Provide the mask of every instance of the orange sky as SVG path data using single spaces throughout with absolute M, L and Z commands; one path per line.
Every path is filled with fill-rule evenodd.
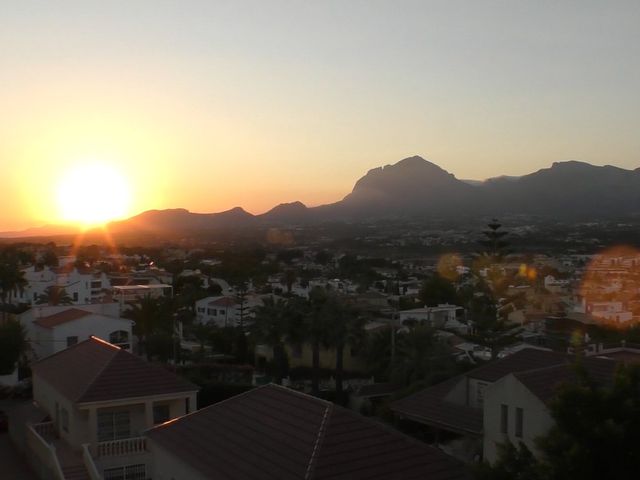
M 1 231 L 62 221 L 65 208 L 58 204 L 59 190 L 80 164 L 101 163 L 120 173 L 131 190 L 126 215 L 149 209 L 182 207 L 201 212 L 221 211 L 238 205 L 258 214 L 279 203 L 299 200 L 311 206 L 341 199 L 368 169 L 420 154 L 461 178 L 481 179 L 502 174 L 521 175 L 569 159 L 638 168 L 640 113 L 640 59 L 631 47 L 639 43 L 640 4 L 634 1 L 613 8 L 605 2 L 583 0 L 578 10 L 568 2 L 543 2 L 409 1 L 400 10 L 392 1 L 314 2 L 242 2 L 62 1 L 55 8 L 30 0 L 3 5 L 0 35 L 0 153 Z M 87 179 L 95 188 L 71 193 L 103 198 L 118 194 L 100 179 Z

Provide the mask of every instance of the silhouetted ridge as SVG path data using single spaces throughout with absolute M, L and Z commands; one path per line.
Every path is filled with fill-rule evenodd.
M 352 221 L 407 217 L 446 217 L 451 220 L 476 215 L 530 214 L 562 219 L 593 219 L 617 217 L 640 213 L 640 168 L 629 170 L 609 165 L 596 166 L 580 161 L 555 162 L 551 166 L 520 177 L 495 177 L 482 182 L 466 180 L 462 181 L 437 165 L 419 156 L 412 156 L 391 165 L 371 169 L 355 183 L 352 191 L 341 200 L 332 204 L 309 208 L 299 201 L 278 205 L 262 215 L 254 216 L 240 207 L 217 213 L 194 213 L 182 208 L 146 211 L 127 220 L 109 223 L 111 232 L 165 234 L 188 233 L 259 226 L 345 220 Z M 51 226 L 33 230 L 35 235 L 58 227 Z M 7 236 L 18 237 L 19 232 L 8 232 Z

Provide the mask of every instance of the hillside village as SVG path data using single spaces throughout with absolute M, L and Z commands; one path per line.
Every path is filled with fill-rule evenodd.
M 586 371 L 605 386 L 612 383 L 618 366 L 640 363 L 640 253 L 628 247 L 602 251 L 559 254 L 514 253 L 510 243 L 522 232 L 493 220 L 475 236 L 473 251 L 447 252 L 420 257 L 411 252 L 385 257 L 364 250 L 327 248 L 326 238 L 301 243 L 292 232 L 272 231 L 265 245 L 172 245 L 130 248 L 25 243 L 1 246 L 0 291 L 3 311 L 0 340 L 20 347 L 4 353 L 0 380 L 2 395 L 9 403 L 8 422 L 11 440 L 38 479 L 261 478 L 266 468 L 274 478 L 371 478 L 371 471 L 386 472 L 381 478 L 471 478 L 477 465 L 498 463 L 502 442 L 522 443 L 535 455 L 540 455 L 536 439 L 553 429 L 552 402 L 558 386 L 577 381 L 572 364 L 584 357 Z M 385 240 L 369 236 L 377 252 L 392 248 Z

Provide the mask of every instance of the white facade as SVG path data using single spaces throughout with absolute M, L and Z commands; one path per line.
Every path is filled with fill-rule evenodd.
M 112 292 L 114 300 L 117 301 L 121 312 L 127 309 L 129 303 L 138 301 L 141 298 L 148 296 L 155 298 L 159 298 L 165 296 L 173 296 L 173 287 L 168 284 L 150 284 L 148 285 L 132 285 L 114 286 Z
M 583 298 L 580 303 L 574 308 L 574 312 L 588 314 L 595 318 L 617 323 L 625 323 L 633 320 L 633 313 L 625 308 L 624 303 L 620 301 L 602 301 L 590 302 Z
M 64 288 L 74 305 L 79 305 L 99 302 L 103 299 L 110 288 L 110 283 L 106 274 L 99 272 L 80 273 L 76 268 L 69 271 L 58 269 L 30 267 L 22 271 L 27 284 L 22 291 L 14 292 L 9 299 L 10 303 L 36 305 L 40 296 L 44 295 L 47 288 L 56 286 Z
M 444 327 L 447 322 L 456 322 L 457 312 L 463 310 L 463 308 L 455 305 L 441 304 L 435 307 L 428 307 L 399 311 L 399 317 L 400 323 L 403 324 L 407 321 L 414 320 L 432 327 L 439 328 Z
M 113 314 L 113 307 L 118 304 L 97 304 L 85 306 L 81 308 L 65 306 L 33 308 L 19 316 L 20 323 L 24 326 L 31 346 L 34 359 L 38 360 L 47 357 L 65 349 L 74 344 L 87 340 L 91 335 L 116 345 L 131 352 L 132 330 L 133 322 Z M 55 315 L 63 315 L 71 310 L 78 311 L 78 310 L 87 311 L 86 315 L 56 325 L 46 326 L 46 319 L 50 318 Z M 106 311 L 112 314 L 103 314 L 100 310 Z
M 545 434 L 552 427 L 553 421 L 545 404 L 519 381 L 512 373 L 492 384 L 487 386 L 484 392 L 483 425 L 484 432 L 483 451 L 484 459 L 491 463 L 497 459 L 497 444 L 509 441 L 515 445 L 522 441 L 532 452 L 537 453 L 535 438 Z
M 151 439 L 147 439 L 147 447 L 151 454 L 153 469 L 153 480 L 175 480 L 179 479 L 200 480 L 208 480 L 208 478 L 174 455 L 173 452 L 164 448 Z
M 196 319 L 198 323 L 205 324 L 213 324 L 219 327 L 238 326 L 240 313 L 238 308 L 240 307 L 232 297 L 218 296 L 216 297 L 207 297 L 196 302 Z

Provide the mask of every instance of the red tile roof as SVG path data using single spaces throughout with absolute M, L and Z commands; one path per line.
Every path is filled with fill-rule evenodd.
M 270 478 L 285 480 L 290 479 L 398 479 L 421 478 L 433 480 L 458 480 L 471 478 L 466 467 L 436 449 L 374 421 L 331 403 L 275 385 L 267 385 L 237 396 L 148 431 L 149 439 L 208 478 L 246 480 Z
M 207 305 L 214 306 L 218 306 L 229 307 L 234 306 L 238 303 L 233 298 L 229 297 L 221 297 L 221 298 L 214 300 L 210 301 Z
M 446 430 L 466 434 L 481 435 L 483 426 L 483 410 L 445 400 L 445 398 L 453 388 L 461 382 L 466 382 L 466 377 L 461 375 L 391 403 L 391 409 L 400 416 L 408 419 L 442 428 Z
M 572 364 L 566 364 L 522 372 L 513 374 L 523 385 L 543 402 L 549 404 L 553 399 L 558 391 L 558 388 L 563 384 L 572 383 L 578 381 L 578 375 L 576 367 Z M 589 379 L 600 385 L 609 386 L 613 382 L 614 374 L 619 363 L 613 360 L 598 358 L 591 358 L 587 357 L 582 360 L 582 364 Z
M 70 308 L 57 313 L 43 317 L 41 317 L 33 322 L 34 323 L 39 326 L 50 329 L 56 326 L 79 319 L 92 314 L 92 312 L 75 308 Z
M 567 354 L 531 348 L 525 348 L 500 360 L 494 361 L 466 373 L 467 377 L 489 382 L 494 382 L 508 374 L 551 366 L 561 364 L 565 364 L 569 362 L 570 358 Z
M 41 378 L 72 402 L 80 403 L 115 400 L 129 398 L 198 391 L 198 387 L 162 367 L 151 364 L 128 352 L 94 337 L 33 364 L 32 369 L 35 378 Z

